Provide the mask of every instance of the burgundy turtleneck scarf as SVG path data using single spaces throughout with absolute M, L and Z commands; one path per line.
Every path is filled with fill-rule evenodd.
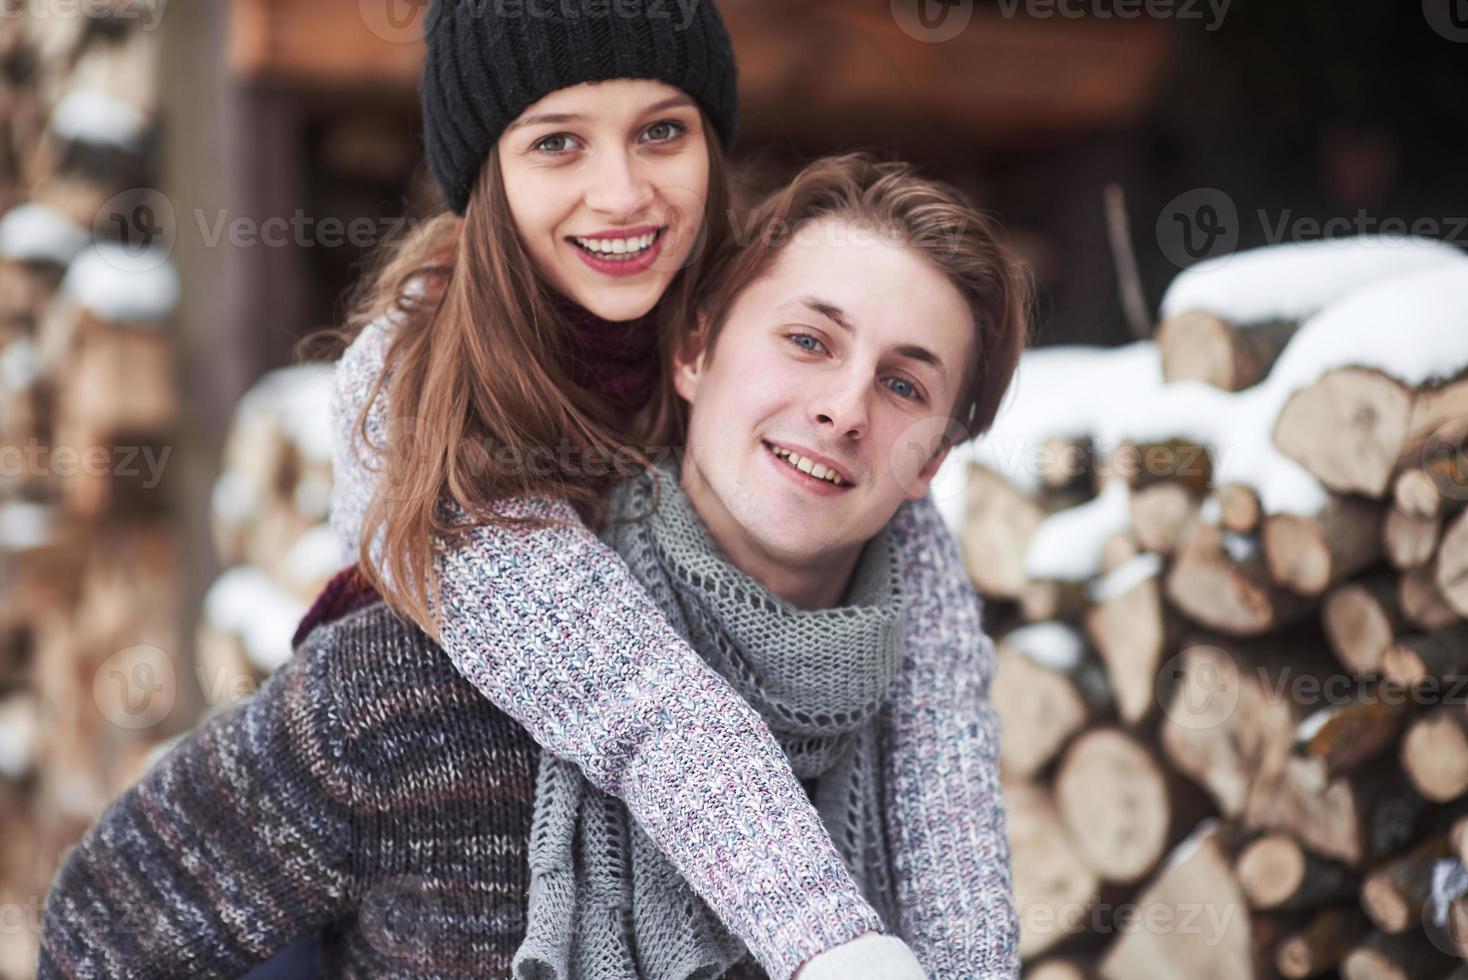
M 570 327 L 575 344 L 568 367 L 573 380 L 588 391 L 599 394 L 610 405 L 622 412 L 632 412 L 646 404 L 654 389 L 660 368 L 658 353 L 657 308 L 632 321 L 619 322 L 603 319 L 561 294 L 551 292 L 552 304 Z

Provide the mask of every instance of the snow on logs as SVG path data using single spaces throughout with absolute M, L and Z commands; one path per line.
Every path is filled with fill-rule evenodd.
M 1027 977 L 1237 976 L 1443 977 L 1468 955 L 1451 937 L 1451 922 L 1468 923 L 1468 872 L 1448 830 L 1468 809 L 1468 521 L 1468 258 L 1450 246 L 1417 240 L 1365 240 L 1265 249 L 1194 267 L 1167 291 L 1158 338 L 1109 350 L 1066 347 L 1027 352 L 991 432 L 951 453 L 932 490 L 988 608 L 1000 655 L 991 693 L 1005 731 L 1001 752 Z M 1123 929 L 1123 910 L 1147 923 L 1188 909 L 1219 921 L 1216 929 Z M 1452 867 L 1464 877 L 1458 892 L 1443 891 Z

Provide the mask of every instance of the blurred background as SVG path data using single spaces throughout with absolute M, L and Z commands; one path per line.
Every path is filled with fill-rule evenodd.
M 0 0 L 0 976 L 32 974 L 43 897 L 61 854 L 175 736 L 244 695 L 289 655 L 294 626 L 340 560 L 326 521 L 330 484 L 329 365 L 292 364 L 296 341 L 339 320 L 363 260 L 439 207 L 421 155 L 417 94 L 423 0 Z M 1185 470 L 1174 438 L 1165 471 L 1127 475 L 1133 518 L 1105 534 L 1104 568 L 1039 572 L 1023 555 L 1043 520 L 1098 500 L 1115 475 L 1111 450 L 1072 423 L 1032 437 L 1060 440 L 1083 465 L 1034 485 L 994 478 L 976 458 L 955 519 L 996 638 L 1029 626 L 1001 649 L 1007 799 L 1027 966 L 1036 978 L 1334 976 L 1354 950 L 1370 976 L 1439 977 L 1456 968 L 1451 890 L 1432 881 L 1459 872 L 1456 801 L 1468 787 L 1464 707 L 1351 713 L 1337 728 L 1297 705 L 1269 723 L 1252 714 L 1182 726 L 1213 741 L 1169 737 L 1167 698 L 1198 675 L 1161 669 L 1201 629 L 1214 671 L 1259 662 L 1362 679 L 1371 693 L 1392 643 L 1429 637 L 1418 679 L 1450 675 L 1463 648 L 1461 497 L 1400 478 L 1462 453 L 1424 434 L 1468 413 L 1448 351 L 1439 377 L 1399 378 L 1414 432 L 1378 479 L 1342 476 L 1291 451 L 1330 494 L 1302 530 L 1261 558 L 1272 509 L 1259 488 Z M 1067 393 L 1092 415 L 1146 374 L 1106 374 L 1101 350 L 1151 350 L 1163 295 L 1186 267 L 1254 248 L 1408 231 L 1461 248 L 1468 239 L 1468 10 L 1460 0 L 1391 3 L 1329 0 L 721 0 L 741 68 L 740 162 L 769 186 L 815 155 L 865 146 L 912 161 L 959 186 L 996 217 L 1041 284 L 1037 348 L 1097 349 Z M 1234 380 L 1199 377 L 1222 390 L 1245 390 L 1263 377 L 1306 312 L 1255 317 L 1292 324 Z M 1183 561 L 1183 530 L 1200 521 L 1215 533 L 1207 559 Z M 1200 934 L 1147 913 L 1228 911 Z M 1188 605 L 1197 591 L 1231 597 L 1263 618 Z M 1283 568 L 1306 534 L 1326 571 Z M 1380 405 L 1353 387 L 1351 425 Z M 1224 331 L 1250 325 L 1222 305 L 1212 310 Z M 1388 640 L 1349 660 L 1372 627 Z

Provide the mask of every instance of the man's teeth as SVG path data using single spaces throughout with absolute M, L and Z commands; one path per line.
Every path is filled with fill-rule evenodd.
M 595 254 L 599 257 L 613 260 L 634 258 L 647 250 L 656 239 L 658 233 L 654 232 L 630 238 L 604 239 L 584 238 L 573 235 L 573 240 L 584 249 Z
M 801 471 L 818 479 L 823 479 L 838 486 L 847 486 L 847 481 L 843 480 L 835 471 L 789 450 L 780 447 L 770 446 L 773 454 Z

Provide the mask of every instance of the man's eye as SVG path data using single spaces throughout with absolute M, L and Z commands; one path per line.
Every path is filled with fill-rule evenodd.
M 898 378 L 892 378 L 889 383 L 889 388 L 901 397 L 906 399 L 915 398 L 918 394 L 914 385 L 904 379 Z

